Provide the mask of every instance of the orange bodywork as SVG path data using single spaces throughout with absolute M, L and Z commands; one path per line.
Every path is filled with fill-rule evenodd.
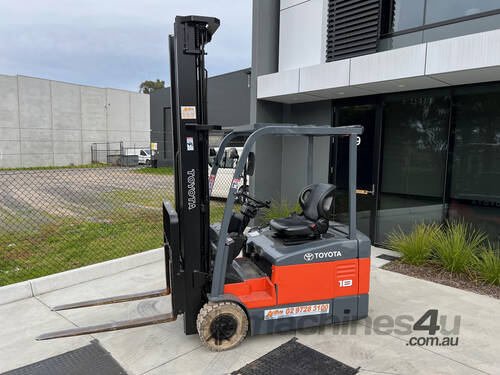
M 369 290 L 370 266 L 370 258 L 356 259 L 341 260 L 329 262 L 304 264 L 284 266 L 272 266 L 272 275 L 271 280 L 267 277 L 246 280 L 242 283 L 226 284 L 223 292 L 238 296 L 247 308 L 255 308 L 328 299 L 345 296 L 363 294 L 367 294 Z

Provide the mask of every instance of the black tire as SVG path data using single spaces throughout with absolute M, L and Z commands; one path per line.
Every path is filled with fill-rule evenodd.
M 248 330 L 248 319 L 244 310 L 237 304 L 233 302 L 226 301 L 214 303 L 210 302 L 205 304 L 198 314 L 197 321 L 197 327 L 200 338 L 204 346 L 212 351 L 222 351 L 231 349 L 239 344 L 246 337 Z

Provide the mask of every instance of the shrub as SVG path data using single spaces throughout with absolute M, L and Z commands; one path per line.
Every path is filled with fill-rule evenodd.
M 436 260 L 441 264 L 443 268 L 452 273 L 456 273 L 471 272 L 476 259 L 475 254 L 487 237 L 483 231 L 476 229 L 469 223 L 462 221 L 454 221 L 452 222 L 447 222 L 444 229 L 435 233 L 433 240 L 433 247 Z
M 421 266 L 428 262 L 432 252 L 433 239 L 435 235 L 440 229 L 440 225 L 435 223 L 429 224 L 422 223 L 418 224 L 415 224 L 410 233 L 406 234 L 399 228 L 388 235 L 387 245 L 389 249 L 402 253 L 401 261 L 412 265 Z
M 285 199 L 280 201 L 272 201 L 270 207 L 271 208 L 265 208 L 261 211 L 262 213 L 261 218 L 260 216 L 260 221 L 262 225 L 267 225 L 270 221 L 274 219 L 281 218 L 289 216 L 294 212 L 299 213 L 302 211 L 300 206 L 298 202 L 294 205 L 289 204 Z
M 476 263 L 475 268 L 477 275 L 479 279 L 488 283 L 496 285 L 500 285 L 500 250 L 498 247 L 494 248 L 492 244 L 488 242 L 488 244 L 482 251 L 478 257 L 476 257 Z

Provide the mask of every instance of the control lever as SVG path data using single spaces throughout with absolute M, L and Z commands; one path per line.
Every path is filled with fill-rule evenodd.
M 270 208 L 271 201 L 261 201 L 251 196 L 246 193 L 242 192 L 237 192 L 239 193 L 235 193 L 235 195 L 240 196 L 242 196 L 253 202 L 258 204 L 260 208 L 261 207 Z

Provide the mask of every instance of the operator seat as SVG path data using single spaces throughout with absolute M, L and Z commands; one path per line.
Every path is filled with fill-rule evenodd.
M 275 237 L 282 238 L 285 244 L 296 244 L 320 237 L 320 235 L 327 232 L 332 208 L 334 192 L 336 188 L 333 184 L 320 183 L 310 185 L 304 188 L 300 194 L 298 200 L 303 211 L 301 214 L 293 213 L 289 216 L 284 218 L 274 219 L 270 221 L 270 226 L 275 232 Z

